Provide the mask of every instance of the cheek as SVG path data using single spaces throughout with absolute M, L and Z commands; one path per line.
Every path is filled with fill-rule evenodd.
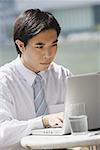
M 33 63 L 39 63 L 42 59 L 43 57 L 41 53 L 40 52 L 36 52 L 36 51 L 32 53 L 30 57 L 33 59 L 31 60 L 35 62 Z
M 39 52 L 36 52 L 33 54 L 35 58 L 38 58 L 36 59 L 41 60 L 43 58 L 43 54 L 42 53 L 38 51 Z
M 57 51 L 57 49 L 53 49 L 52 52 L 52 56 L 55 56 Z

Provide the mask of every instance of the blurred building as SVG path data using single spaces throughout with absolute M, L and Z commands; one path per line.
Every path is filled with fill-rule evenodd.
M 61 39 L 59 41 L 58 52 L 55 59 L 56 62 L 61 64 L 70 69 L 74 74 L 78 73 L 95 72 L 100 72 L 100 0 L 21 0 L 0 0 L 0 66 L 14 59 L 17 55 L 13 41 L 12 35 L 13 23 L 16 18 L 20 13 L 21 12 L 27 10 L 25 9 L 38 8 L 52 12 L 54 15 L 58 20 L 62 29 L 61 35 L 59 39 Z
M 10 41 L 12 34 L 12 25 L 15 18 L 15 17 L 17 10 L 15 5 L 15 1 L 13 0 L 0 0 L 0 45 L 3 44 L 10 43 Z
M 91 5 L 89 6 L 83 6 L 71 8 L 66 9 L 64 8 L 65 9 L 60 9 L 55 11 L 54 9 L 53 12 L 53 13 L 59 21 L 61 25 L 62 29 L 62 34 L 64 35 L 75 32 L 94 31 L 98 30 L 100 25 L 100 5 Z
M 94 31 L 100 28 L 100 0 L 46 0 L 30 0 L 31 2 L 30 4 L 29 1 L 25 0 L 23 0 L 23 2 L 21 6 L 20 0 L 16 0 L 17 2 L 17 6 L 19 11 L 24 10 L 30 8 L 38 8 L 45 9 L 53 13 L 56 17 L 60 23 L 60 24 L 62 28 L 62 34 L 64 35 L 68 34 L 72 32 L 92 31 Z
M 55 15 L 59 22 L 61 26 L 62 30 L 62 36 L 66 36 L 67 34 L 75 32 L 92 31 L 96 31 L 100 29 L 100 0 L 88 0 L 84 1 L 80 0 L 73 1 L 65 0 L 67 1 L 59 0 L 54 0 L 53 2 L 48 0 L 49 1 L 43 0 L 22 0 L 24 1 L 16 0 L 0 0 L 0 43 L 2 44 L 6 44 L 11 42 L 12 36 L 12 28 L 13 22 L 18 14 L 26 9 L 33 8 L 38 8 L 45 9 L 51 12 Z

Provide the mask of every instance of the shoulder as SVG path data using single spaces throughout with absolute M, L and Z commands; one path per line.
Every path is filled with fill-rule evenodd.
M 71 76 L 72 73 L 71 73 L 69 69 L 61 65 L 59 65 L 54 62 L 52 62 L 49 68 L 50 72 L 54 72 L 53 73 L 58 75 L 61 76 L 68 77 L 66 76 Z
M 11 62 L 6 64 L 0 67 L 0 80 L 1 82 L 5 82 L 9 77 L 10 79 L 12 75 L 13 75 L 15 67 L 14 66 L 14 61 Z

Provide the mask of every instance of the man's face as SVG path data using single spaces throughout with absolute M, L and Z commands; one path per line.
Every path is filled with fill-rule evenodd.
M 50 64 L 53 60 L 55 56 L 57 49 L 57 34 L 56 30 L 52 29 L 48 29 L 50 30 L 46 30 L 41 32 L 35 36 L 31 38 L 28 42 L 27 46 L 25 47 L 24 48 L 23 53 L 22 51 L 21 59 L 24 65 L 29 69 L 35 72 L 40 72 L 38 71 L 46 70 L 49 66 Z

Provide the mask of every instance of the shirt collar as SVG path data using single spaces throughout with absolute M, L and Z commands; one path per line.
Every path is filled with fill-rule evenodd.
M 35 78 L 36 78 L 36 74 L 37 73 L 33 72 L 24 66 L 22 62 L 21 61 L 19 54 L 15 61 L 15 64 L 17 69 L 21 75 L 21 79 L 22 77 L 26 82 L 27 80 L 28 84 L 32 86 L 33 83 Z M 45 82 L 46 82 L 47 74 L 48 74 L 48 70 L 43 71 L 39 72 L 39 73 L 42 77 L 44 81 Z

